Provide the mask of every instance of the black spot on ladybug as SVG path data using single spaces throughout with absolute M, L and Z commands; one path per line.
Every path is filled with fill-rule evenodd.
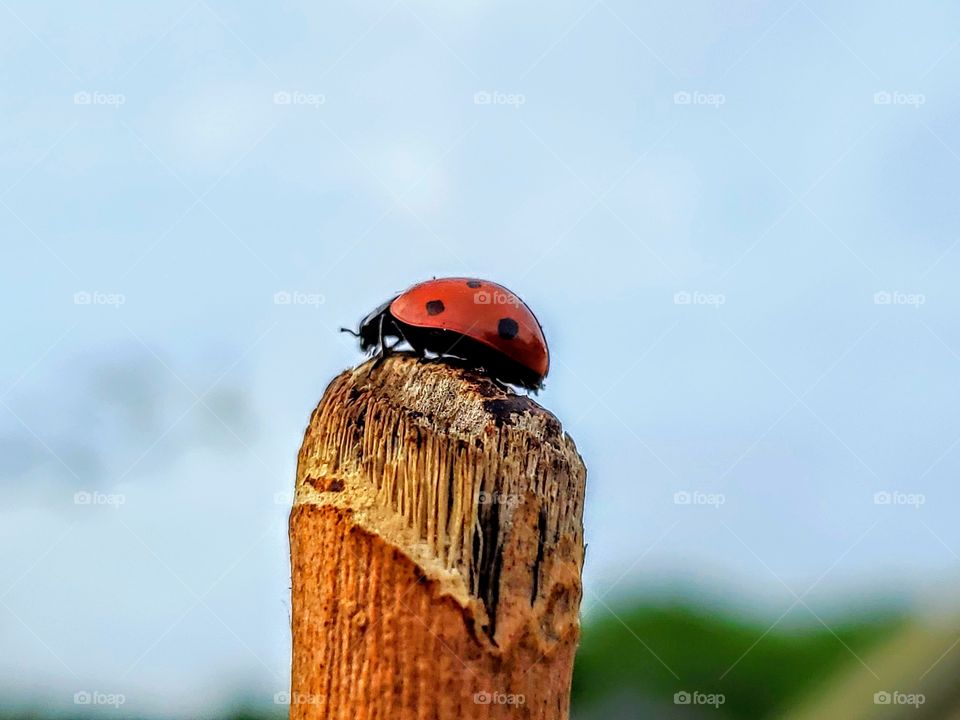
M 509 340 L 515 338 L 519 330 L 519 327 L 516 321 L 511 318 L 501 318 L 498 323 L 498 333 L 501 338 Z
M 444 303 L 440 300 L 431 300 L 426 303 L 426 310 L 429 315 L 433 316 L 442 313 L 445 309 Z
M 477 280 L 468 280 L 466 284 L 469 288 L 475 289 L 481 287 L 481 282 Z

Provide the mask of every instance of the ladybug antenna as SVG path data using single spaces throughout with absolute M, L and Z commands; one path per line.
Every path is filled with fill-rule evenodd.
M 360 333 L 357 332 L 351 329 L 343 327 L 341 327 L 340 330 L 341 332 L 345 332 L 350 334 L 358 338 L 360 337 Z

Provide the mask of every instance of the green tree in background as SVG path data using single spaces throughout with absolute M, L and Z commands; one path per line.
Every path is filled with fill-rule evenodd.
M 820 624 L 798 629 L 769 628 L 772 623 L 739 618 L 684 604 L 663 604 L 621 608 L 585 623 L 574 675 L 573 702 L 576 720 L 599 718 L 635 718 L 698 717 L 757 719 L 771 717 L 793 704 L 823 680 L 854 659 L 851 651 L 861 654 L 891 635 L 903 623 L 896 615 L 864 621 L 836 621 L 829 629 Z M 675 704 L 674 693 L 723 694 L 723 705 L 697 708 Z

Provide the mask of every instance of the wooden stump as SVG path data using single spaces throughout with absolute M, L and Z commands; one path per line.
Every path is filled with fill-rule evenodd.
M 299 455 L 295 500 L 290 519 L 293 655 L 290 718 L 300 720 L 471 720 L 475 718 L 567 719 L 573 662 L 578 637 L 583 547 L 582 514 L 586 468 L 557 419 L 529 398 L 502 390 L 485 377 L 442 363 L 422 363 L 407 355 L 393 355 L 375 370 L 369 362 L 334 379 L 313 414 Z

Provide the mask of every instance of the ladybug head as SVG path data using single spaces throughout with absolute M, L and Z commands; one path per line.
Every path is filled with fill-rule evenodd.
M 387 334 L 389 329 L 386 324 L 389 318 L 389 308 L 393 298 L 374 310 L 362 320 L 356 334 L 359 339 L 361 350 L 368 352 L 373 350 L 380 345 L 382 336 Z

